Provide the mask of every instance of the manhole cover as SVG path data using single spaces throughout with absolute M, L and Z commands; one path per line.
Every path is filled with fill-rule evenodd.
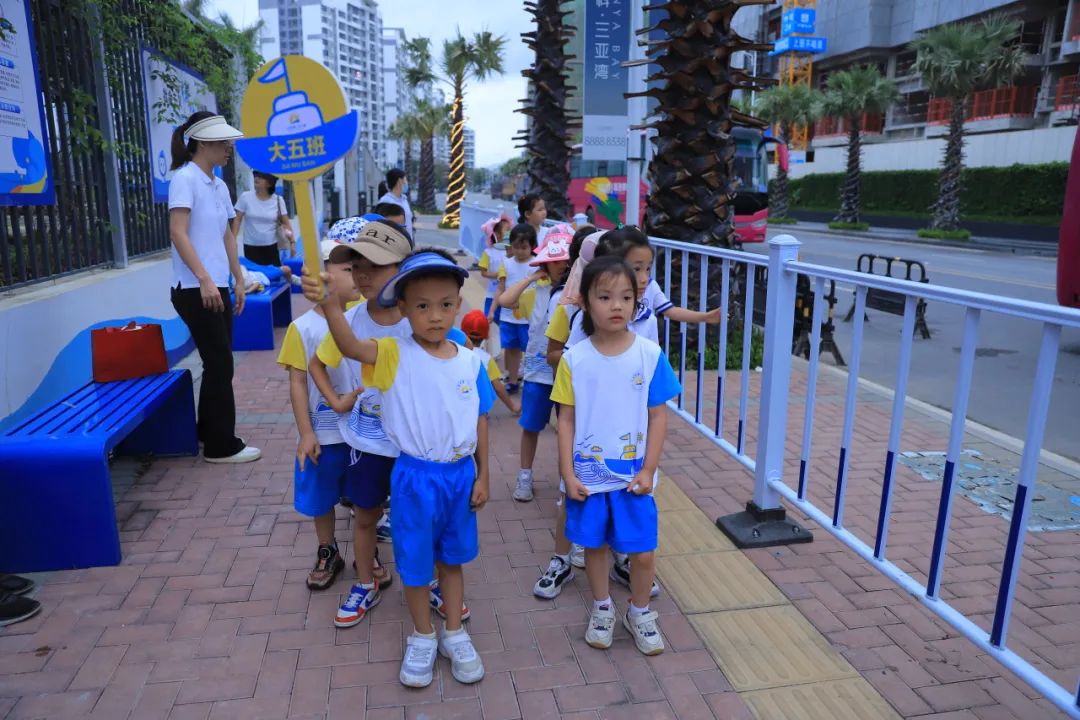
M 976 357 L 996 357 L 1000 355 L 1006 355 L 1017 354 L 1017 350 L 984 347 L 976 348 Z M 958 346 L 953 348 L 954 352 L 959 353 L 962 349 Z
M 975 450 L 963 450 L 956 467 L 956 490 L 987 512 L 999 515 L 1011 521 L 1015 497 L 1018 469 L 986 456 Z M 1080 529 L 1080 496 L 1074 491 L 1047 483 L 1037 483 L 1028 522 L 1028 531 L 1055 531 Z M 945 452 L 902 452 L 899 458 L 900 462 L 928 481 L 941 482 L 944 473 Z

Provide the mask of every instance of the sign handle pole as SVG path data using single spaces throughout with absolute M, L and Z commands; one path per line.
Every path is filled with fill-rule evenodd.
M 297 206 L 297 212 L 300 228 L 304 259 L 304 264 L 310 274 L 318 280 L 321 288 L 321 279 L 319 274 L 323 271 L 320 246 L 314 211 L 314 189 L 312 180 L 302 180 L 300 181 L 291 181 Z
M 646 135 L 643 131 L 630 129 L 628 136 L 627 157 L 627 179 L 625 219 L 626 224 L 638 225 L 640 216 L 640 188 L 643 171 L 643 149 Z M 639 60 L 645 57 L 645 52 L 638 39 L 637 32 L 644 28 L 644 0 L 632 0 L 630 60 Z M 644 122 L 647 105 L 646 98 L 636 97 L 628 100 L 629 122 L 631 128 Z M 633 93 L 646 91 L 646 68 L 642 66 L 629 67 L 629 91 Z

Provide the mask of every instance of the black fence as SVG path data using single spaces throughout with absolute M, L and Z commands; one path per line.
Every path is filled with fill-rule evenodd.
M 98 95 L 99 33 L 78 5 L 59 0 L 30 0 L 46 119 L 47 144 L 57 201 L 52 206 L 0 207 L 0 291 L 114 263 L 112 232 L 122 222 L 125 229 L 127 257 L 137 257 L 169 248 L 167 203 L 153 201 L 146 105 L 140 44 L 153 44 L 137 26 L 127 48 L 105 58 L 111 71 L 111 110 L 115 133 L 115 155 L 104 151 Z M 115 156 L 119 175 L 122 218 L 110 218 L 105 167 Z M 234 169 L 232 164 L 224 169 L 226 183 L 235 190 Z M 220 62 L 233 63 L 231 52 L 221 47 Z M 132 0 L 124 4 L 132 12 L 141 5 Z

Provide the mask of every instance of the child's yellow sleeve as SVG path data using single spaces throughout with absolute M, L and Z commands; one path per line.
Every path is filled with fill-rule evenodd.
M 498 277 L 500 280 L 504 280 L 507 278 L 507 274 L 506 270 L 505 265 L 500 265 L 498 272 Z
M 550 397 L 551 400 L 562 405 L 566 405 L 571 406 L 575 405 L 574 393 L 572 383 L 572 375 L 571 370 L 564 357 L 560 361 L 557 369 L 552 391 Z
M 319 345 L 317 349 L 316 354 L 321 361 L 328 367 L 337 368 L 344 358 L 331 333 L 328 332 Z
M 570 336 L 570 330 L 569 317 L 567 314 L 565 305 L 559 304 L 555 308 L 551 315 L 545 336 L 550 339 L 565 344 L 568 340 Z
M 490 266 L 490 258 L 487 250 L 484 250 L 477 264 L 479 268 L 485 271 L 489 270 Z
M 362 364 L 362 382 L 367 387 L 371 387 L 383 392 L 389 390 L 395 380 L 400 360 L 400 351 L 395 336 L 374 339 L 378 346 L 378 353 L 375 365 Z
M 487 373 L 489 380 L 493 381 L 493 382 L 501 379 L 501 372 L 497 364 L 493 358 L 489 358 L 487 365 Z
M 535 305 L 536 295 L 536 291 L 534 287 L 530 287 L 523 292 L 519 298 L 517 311 L 515 309 L 515 317 L 522 319 L 527 319 L 531 317 Z
M 285 369 L 294 369 L 307 372 L 308 356 L 299 332 L 294 324 L 289 324 L 280 353 L 276 362 Z

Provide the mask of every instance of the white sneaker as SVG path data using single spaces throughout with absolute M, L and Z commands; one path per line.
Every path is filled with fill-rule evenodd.
M 563 561 L 558 555 L 552 557 L 547 569 L 534 586 L 534 595 L 544 599 L 553 599 L 559 595 L 564 585 L 573 579 L 574 575 L 572 567 Z
M 533 479 L 531 470 L 521 470 L 517 476 L 516 487 L 513 493 L 513 499 L 519 502 L 528 502 L 533 500 Z
M 439 643 L 436 638 L 430 638 L 419 635 L 415 632 L 407 639 L 405 653 L 403 658 L 399 675 L 399 679 L 402 684 L 409 687 L 422 688 L 431 685 L 434 665 Z
M 444 631 L 438 645 L 439 652 L 451 661 L 451 671 L 454 678 L 465 685 L 480 681 L 484 676 L 485 672 L 480 656 L 476 651 L 466 630 L 462 628 L 456 631 Z
M 653 611 L 638 615 L 632 615 L 629 608 L 623 618 L 623 625 L 631 634 L 634 638 L 637 649 L 644 654 L 651 656 L 663 653 L 665 648 L 663 639 L 657 624 L 658 614 Z
M 261 458 L 261 450 L 250 446 L 245 446 L 242 450 L 231 456 L 215 458 L 204 457 L 205 462 L 218 464 L 238 464 L 256 461 Z
M 585 569 L 585 550 L 583 546 L 576 544 L 571 544 L 570 559 L 571 565 L 580 569 Z
M 611 647 L 613 640 L 613 634 L 615 622 L 615 614 L 612 606 L 593 608 L 585 636 L 586 644 L 599 649 L 607 649 Z

